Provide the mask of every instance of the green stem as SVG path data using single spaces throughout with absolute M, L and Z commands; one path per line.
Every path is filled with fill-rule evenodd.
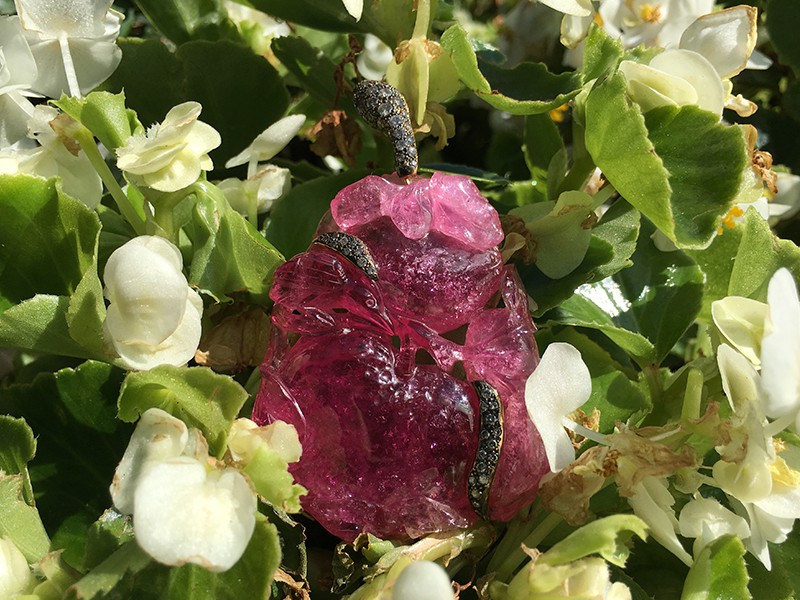
M 120 212 L 132 227 L 137 235 L 145 235 L 145 220 L 136 210 L 116 180 L 98 149 L 93 136 L 89 130 L 82 126 L 74 132 L 74 137 L 78 142 L 114 200 Z
M 417 0 L 417 12 L 412 38 L 426 38 L 429 28 L 431 17 L 431 12 L 433 8 L 431 0 Z
M 561 516 L 555 513 L 548 513 L 523 540 L 519 541 L 520 536 L 515 533 L 507 544 L 501 543 L 497 550 L 507 550 L 507 546 L 513 544 L 513 550 L 499 562 L 495 570 L 497 581 L 507 581 L 511 576 L 528 557 L 521 547 L 523 545 L 529 548 L 536 548 L 562 521 Z M 489 565 L 489 571 L 493 570 L 492 566 L 495 561 L 494 556 Z

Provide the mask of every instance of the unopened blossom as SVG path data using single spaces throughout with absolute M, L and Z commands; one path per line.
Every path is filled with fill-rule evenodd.
M 554 343 L 549 345 L 542 356 L 539 364 L 526 381 L 525 398 L 529 416 L 533 421 L 544 445 L 551 471 L 558 472 L 575 459 L 575 451 L 569 436 L 563 427 L 567 416 L 587 401 L 591 393 L 591 379 L 588 369 L 582 360 L 578 350 L 566 343 Z
M 132 514 L 135 540 L 148 554 L 161 563 L 176 566 L 188 563 L 198 564 L 214 572 L 227 571 L 241 558 L 254 531 L 257 499 L 247 479 L 238 470 L 224 467 L 209 457 L 207 444 L 197 429 L 188 429 L 183 422 L 161 409 L 151 408 L 143 413 L 115 474 L 110 490 L 115 507 L 124 514 Z
M 121 49 L 115 44 L 124 15 L 110 8 L 113 0 L 15 0 L 16 9 L 38 69 L 32 89 L 36 92 L 52 98 L 59 98 L 63 92 L 76 97 L 86 94 L 108 78 L 121 62 Z
M 356 64 L 360 73 L 365 79 L 376 80 L 381 80 L 385 75 L 388 66 L 393 59 L 393 52 L 391 48 L 375 35 L 369 33 L 365 35 L 363 49 L 359 54 L 356 60 Z
M 437 563 L 430 561 L 415 561 L 405 567 L 396 580 L 392 589 L 391 600 L 453 600 L 455 596 L 450 577 L 445 569 Z
M 191 185 L 201 176 L 202 172 L 211 170 L 214 166 L 208 153 L 221 144 L 221 137 L 214 128 L 198 119 L 202 109 L 200 103 L 189 101 L 174 107 L 167 113 L 163 122 L 152 125 L 146 132 L 135 132 L 123 145 L 116 149 L 118 166 L 134 184 L 146 186 L 164 192 L 173 192 Z
M 128 369 L 146 370 L 160 364 L 183 365 L 194 356 L 200 340 L 203 305 L 200 296 L 190 288 L 182 271 L 182 258 L 178 249 L 170 242 L 157 236 L 138 236 L 114 251 L 108 261 L 104 270 L 105 295 L 109 302 L 104 328 L 106 337 L 120 357 L 120 362 Z
M 527 598 L 533 600 L 569 599 L 604 600 L 631 600 L 631 591 L 625 584 L 618 582 L 611 582 L 608 564 L 600 557 L 588 557 L 565 564 L 554 565 L 534 560 L 525 567 L 519 576 L 514 579 L 509 587 L 509 598 Z
M 34 585 L 35 581 L 27 561 L 22 553 L 11 540 L 6 537 L 0 537 L 0 598 L 11 599 L 30 591 Z

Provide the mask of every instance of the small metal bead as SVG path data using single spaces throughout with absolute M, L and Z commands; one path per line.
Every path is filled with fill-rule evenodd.
M 359 238 L 343 232 L 328 232 L 322 234 L 315 239 L 314 242 L 324 245 L 337 252 L 347 259 L 367 275 L 371 280 L 377 280 L 378 276 L 377 270 L 377 266 L 366 245 Z

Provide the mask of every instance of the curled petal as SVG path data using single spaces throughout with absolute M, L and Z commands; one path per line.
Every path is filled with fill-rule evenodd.
M 578 350 L 566 343 L 553 343 L 547 347 L 538 366 L 526 381 L 525 400 L 528 413 L 541 437 L 544 445 L 551 471 L 556 472 L 562 469 L 575 459 L 575 453 L 571 441 L 562 424 L 564 417 L 585 403 L 591 394 L 591 376 Z
M 760 348 L 764 324 L 767 313 L 767 305 L 762 302 L 738 296 L 729 296 L 712 303 L 711 310 L 713 321 L 722 336 L 739 352 L 743 355 L 757 368 L 760 364 Z
M 697 52 L 709 60 L 716 70 L 720 78 L 727 79 L 737 74 L 746 67 L 749 58 L 755 47 L 757 35 L 757 10 L 750 6 L 738 6 L 702 16 L 692 23 L 683 33 L 680 40 L 679 47 Z
M 569 15 L 584 17 L 591 15 L 593 11 L 591 0 L 539 0 L 539 2 L 559 12 Z
M 258 162 L 264 162 L 269 160 L 279 153 L 296 135 L 305 121 L 305 115 L 299 114 L 285 117 L 271 125 L 254 139 L 250 146 L 226 162 L 225 167 L 231 168 L 245 164 L 254 159 Z
M 697 96 L 696 104 L 701 108 L 721 115 L 727 94 L 722 82 L 713 65 L 701 54 L 688 50 L 676 49 L 678 50 L 667 50 L 656 56 L 650 63 L 651 67 L 673 76 L 681 78 L 693 87 Z
M 363 10 L 363 0 L 342 0 L 343 3 L 346 10 L 356 21 L 360 20 Z

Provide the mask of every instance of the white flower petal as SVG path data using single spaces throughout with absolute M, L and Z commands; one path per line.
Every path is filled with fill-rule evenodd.
M 659 106 L 670 105 L 685 105 L 697 103 L 697 93 L 694 87 L 682 77 L 672 75 L 654 67 L 626 60 L 620 63 L 619 69 L 626 78 L 628 93 L 642 108 L 643 112 Z
M 0 17 L 0 94 L 7 88 L 21 87 L 28 89 L 36 78 L 37 72 L 37 66 L 23 31 L 19 18 L 15 16 Z
M 719 77 L 712 64 L 701 54 L 688 50 L 676 49 L 678 50 L 667 50 L 656 56 L 650 63 L 651 67 L 682 79 L 687 82 L 694 88 L 697 95 L 696 104 L 701 108 L 721 115 L 727 94 Z M 688 104 L 679 102 L 679 105 Z
M 683 547 L 677 537 L 675 532 L 678 526 L 677 520 L 671 507 L 674 503 L 674 499 L 668 489 L 666 480 L 650 476 L 645 478 L 634 487 L 635 493 L 628 500 L 636 515 L 646 522 L 654 539 L 688 565 L 692 565 L 692 558 Z
M 752 299 L 736 296 L 729 296 L 714 302 L 711 307 L 712 318 L 721 335 L 756 367 L 760 365 L 760 351 L 764 325 L 768 310 L 766 304 Z
M 237 471 L 233 469 L 207 471 L 205 465 L 190 457 L 179 457 L 156 463 L 140 478 L 135 491 L 134 531 L 136 540 L 142 548 L 156 560 L 167 565 L 197 564 L 215 572 L 227 571 L 242 557 L 255 528 L 256 496 L 246 479 Z
M 103 18 L 112 5 L 111 0 L 16 0 L 17 9 L 26 29 L 37 31 L 49 37 L 57 37 L 62 31 L 72 37 L 96 37 L 103 35 L 104 29 Z
M 256 137 L 250 145 L 240 153 L 226 162 L 226 168 L 232 168 L 250 162 L 254 157 L 257 162 L 263 162 L 271 159 L 287 145 L 300 129 L 305 121 L 305 115 L 292 115 L 283 118 L 273 124 Z
M 573 49 L 585 38 L 592 23 L 594 15 L 591 13 L 585 16 L 565 15 L 561 21 L 560 32 L 560 41 L 566 48 Z
M 720 78 L 727 79 L 737 74 L 744 69 L 755 47 L 757 35 L 757 11 L 754 7 L 742 5 L 701 16 L 686 29 L 680 39 L 679 47 L 697 52 L 707 58 L 715 68 Z
M 539 2 L 559 12 L 569 15 L 584 17 L 593 13 L 593 9 L 591 0 L 539 0 Z
M 342 0 L 343 3 L 346 10 L 350 15 L 354 17 L 356 21 L 359 21 L 362 15 L 363 9 L 363 4 L 364 0 Z
M 679 532 L 685 537 L 696 538 L 694 549 L 695 557 L 706 546 L 723 535 L 732 534 L 742 539 L 747 538 L 750 534 L 750 530 L 746 520 L 723 506 L 716 500 L 708 498 L 695 498 L 685 505 L 681 511 L 679 518 Z
M 110 491 L 114 506 L 123 514 L 134 514 L 134 493 L 138 479 L 148 465 L 181 455 L 186 447 L 189 439 L 188 429 L 183 421 L 158 408 L 151 408 L 143 413 L 132 435 L 121 461 L 117 467 Z
M 455 596 L 450 578 L 445 569 L 437 563 L 429 561 L 415 561 L 408 565 L 400 574 L 394 584 L 392 591 L 392 600 L 453 600 Z
M 562 424 L 564 417 L 585 403 L 591 394 L 591 376 L 578 350 L 566 343 L 554 343 L 549 345 L 542 356 L 539 364 L 526 382 L 525 399 L 527 410 L 543 442 L 551 471 L 557 472 L 574 460 L 575 453 L 569 437 Z
M 717 360 L 724 390 L 732 409 L 736 412 L 744 413 L 759 400 L 759 386 L 758 375 L 751 363 L 741 354 L 726 344 L 721 344 L 717 351 Z
M 771 419 L 800 411 L 800 303 L 794 278 L 788 270 L 782 268 L 775 273 L 770 281 L 768 289 L 769 318 L 767 326 L 767 332 L 762 341 L 761 353 L 762 365 L 762 382 L 766 393 L 765 412 Z

